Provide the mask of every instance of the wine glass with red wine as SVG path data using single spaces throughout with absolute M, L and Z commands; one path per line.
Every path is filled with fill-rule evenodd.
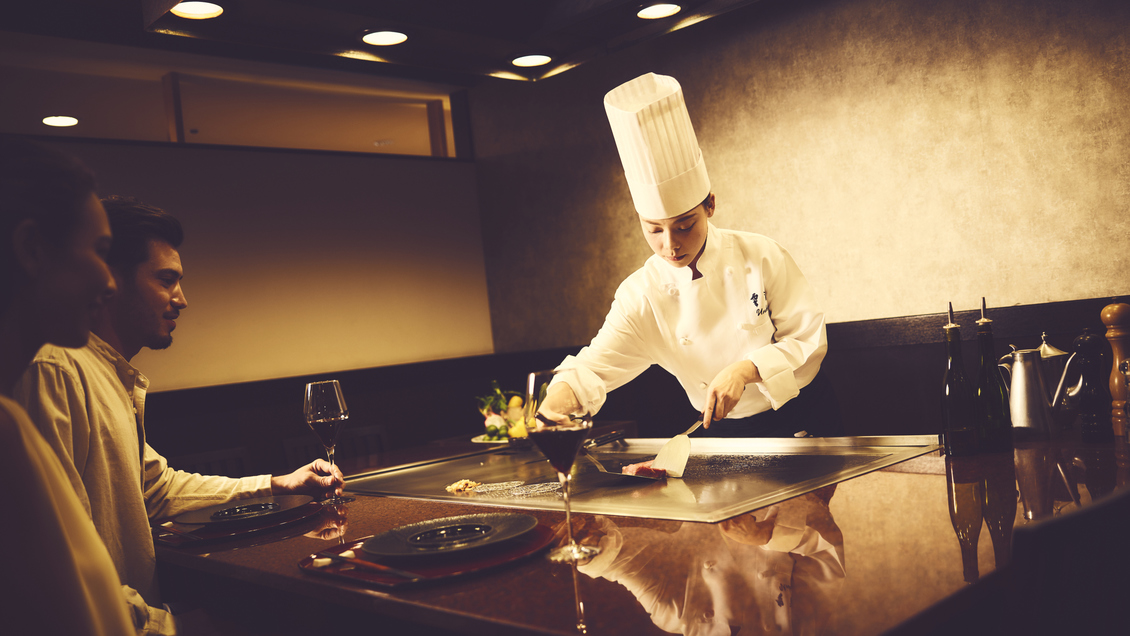
M 335 462 L 334 453 L 336 443 L 341 427 L 348 418 L 348 411 L 338 380 L 323 381 L 308 383 L 305 391 L 304 410 L 307 423 L 318 436 L 326 450 L 328 461 L 332 466 Z M 327 504 L 338 504 L 354 501 L 352 497 L 331 496 L 323 502 Z
M 569 493 L 572 467 L 580 448 L 592 426 L 592 417 L 585 407 L 572 400 L 557 399 L 557 394 L 551 386 L 560 383 L 578 387 L 576 369 L 558 369 L 530 373 L 528 379 L 525 417 L 530 438 L 546 457 L 557 472 L 562 486 L 565 510 L 568 544 L 550 552 L 548 557 L 551 561 L 571 563 L 584 562 L 600 552 L 598 547 L 578 545 L 574 540 L 571 528 L 571 514 Z

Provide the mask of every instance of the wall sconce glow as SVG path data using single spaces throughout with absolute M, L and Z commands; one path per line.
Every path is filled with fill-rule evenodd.
M 368 44 L 376 46 L 389 46 L 399 44 L 404 42 L 408 39 L 406 34 L 394 31 L 378 31 L 369 33 L 362 37 L 362 41 Z
M 532 67 L 541 66 L 549 63 L 553 59 L 548 56 L 534 54 L 536 55 L 528 55 L 519 57 L 512 60 L 512 64 L 519 67 Z
M 646 7 L 637 12 L 637 17 L 644 19 L 658 19 L 668 17 L 677 13 L 682 9 L 679 5 L 662 3 L 664 4 L 657 4 Z
M 220 16 L 224 10 L 221 6 L 213 3 L 207 2 L 188 1 L 179 3 L 170 10 L 176 16 L 187 19 L 201 20 L 214 18 Z
M 68 116 L 50 116 L 43 118 L 42 123 L 48 126 L 57 127 L 68 127 L 77 125 L 78 121 L 76 118 Z

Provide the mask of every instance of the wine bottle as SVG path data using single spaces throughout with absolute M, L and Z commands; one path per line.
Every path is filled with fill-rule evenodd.
M 1085 328 L 1083 334 L 1076 338 L 1073 344 L 1075 352 L 1075 361 L 1080 373 L 1079 382 L 1072 392 L 1078 404 L 1078 414 L 1076 418 L 1079 425 L 1081 441 L 1085 443 L 1111 443 L 1114 438 L 1111 419 L 1108 415 L 1109 410 L 1107 406 L 1109 399 L 1105 390 L 1101 356 L 1103 343 L 1100 337 L 1089 333 L 1089 329 Z
M 973 418 L 971 395 L 965 375 L 960 332 L 960 326 L 954 323 L 952 306 L 950 302 L 949 309 L 949 321 L 944 327 L 946 342 L 946 368 L 943 379 L 943 388 L 941 406 L 945 452 L 949 456 L 962 456 L 974 454 L 978 451 L 977 436 Z
M 998 365 L 991 320 L 986 317 L 985 300 L 983 296 L 981 304 L 981 317 L 977 322 L 977 335 L 980 357 L 980 366 L 975 390 L 973 395 L 975 424 L 980 450 L 986 452 L 1001 452 L 1010 450 L 1012 445 L 1012 426 L 1009 408 L 1009 400 Z
M 979 460 L 975 458 L 955 457 L 946 456 L 946 461 L 948 501 L 951 523 L 959 541 L 962 561 L 963 578 L 966 583 L 975 583 L 979 578 L 978 555 L 978 544 L 984 518 L 983 511 L 983 484 L 979 468 Z
M 997 453 L 981 459 L 984 471 L 983 514 L 993 546 L 996 569 L 1004 567 L 1009 560 L 1011 553 L 1011 539 L 1016 516 L 1018 494 L 1013 453 Z

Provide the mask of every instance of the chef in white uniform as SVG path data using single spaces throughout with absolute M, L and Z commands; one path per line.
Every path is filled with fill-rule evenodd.
M 771 239 L 761 235 L 717 228 L 710 221 L 718 209 L 680 86 L 674 78 L 648 73 L 608 92 L 604 103 L 643 233 L 654 254 L 619 286 L 604 325 L 588 347 L 565 359 L 559 368 L 577 368 L 577 387 L 558 382 L 552 388 L 545 408 L 560 413 L 572 412 L 581 401 L 590 413 L 598 412 L 608 393 L 636 377 L 654 363 L 677 377 L 690 401 L 716 435 L 741 436 L 841 435 L 839 417 L 830 386 L 822 378 L 817 390 L 806 390 L 817 375 L 827 347 L 824 316 L 808 283 L 787 250 Z M 787 412 L 794 417 L 772 417 Z

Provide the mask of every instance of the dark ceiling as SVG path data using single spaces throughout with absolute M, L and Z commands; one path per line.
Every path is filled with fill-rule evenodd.
M 677 15 L 659 20 L 640 20 L 635 13 L 659 0 L 216 0 L 225 9 L 223 15 L 213 20 L 186 20 L 165 12 L 176 0 L 56 0 L 32 3 L 18 13 L 0 15 L 0 29 L 83 40 L 332 69 L 468 86 L 491 76 L 517 80 L 539 80 L 608 53 L 718 15 L 757 0 L 668 0 L 684 7 Z M 398 30 L 409 35 L 409 41 L 392 47 L 373 47 L 359 41 L 370 30 Z M 517 56 L 537 53 L 553 57 L 553 63 L 524 70 L 509 64 Z

